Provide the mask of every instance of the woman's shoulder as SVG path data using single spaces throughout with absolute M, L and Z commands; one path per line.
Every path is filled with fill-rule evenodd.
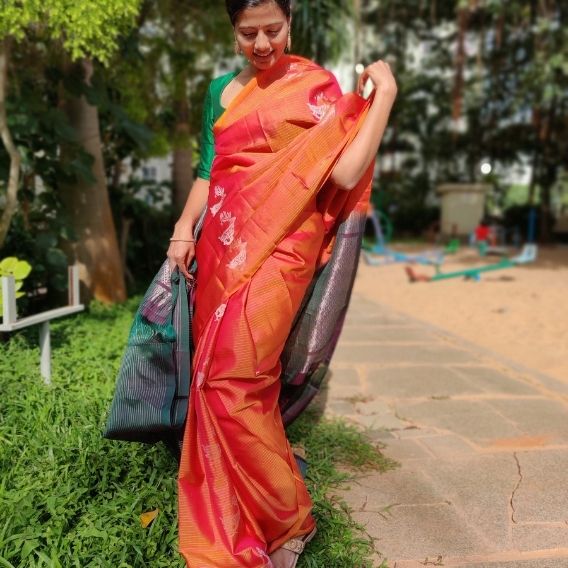
M 240 70 L 235 70 L 218 76 L 212 79 L 209 87 L 213 90 L 217 88 L 221 88 L 233 79 L 237 75 L 239 74 Z
M 293 78 L 297 80 L 298 84 L 308 89 L 310 96 L 316 91 L 326 90 L 332 97 L 332 93 L 335 98 L 341 96 L 342 92 L 337 78 L 333 72 L 323 67 L 314 61 L 294 54 L 290 56 L 287 73 L 289 78 Z
M 335 83 L 337 80 L 333 72 L 323 67 L 313 60 L 295 54 L 289 56 L 288 73 L 295 75 L 301 75 L 310 77 L 317 80 L 329 80 Z
M 289 57 L 289 66 L 296 70 L 317 71 L 332 74 L 332 72 L 326 69 L 316 62 L 312 60 L 296 54 L 290 54 Z

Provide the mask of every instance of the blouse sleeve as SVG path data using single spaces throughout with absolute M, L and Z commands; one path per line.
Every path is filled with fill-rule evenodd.
M 212 163 L 214 158 L 213 113 L 213 108 L 211 90 L 211 85 L 209 85 L 205 98 L 203 107 L 202 126 L 200 144 L 200 161 L 197 170 L 197 177 L 204 179 L 209 180 Z

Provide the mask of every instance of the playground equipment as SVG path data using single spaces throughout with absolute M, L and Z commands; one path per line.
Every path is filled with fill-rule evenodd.
M 495 225 L 491 225 L 487 238 L 483 238 L 479 239 L 475 231 L 470 234 L 469 245 L 473 248 L 477 248 L 479 255 L 483 257 L 491 255 L 507 257 L 510 253 L 512 248 L 519 248 L 521 243 L 521 235 L 518 227 L 507 229 L 501 226 Z M 507 246 L 506 242 L 511 242 L 513 247 Z
M 500 256 L 507 256 L 509 253 L 509 248 L 505 246 L 490 245 L 485 241 L 480 241 L 476 243 L 479 254 L 481 256 L 495 255 Z
M 504 259 L 497 263 L 475 267 L 468 269 L 445 273 L 441 272 L 438 265 L 436 265 L 436 274 L 430 276 L 416 273 L 412 267 L 406 265 L 405 270 L 411 283 L 420 282 L 430 282 L 460 277 L 463 277 L 467 279 L 480 280 L 481 274 L 485 272 L 501 270 L 532 262 L 536 260 L 538 250 L 537 245 L 531 243 L 524 246 L 521 252 L 518 256 L 508 259 Z
M 538 251 L 538 246 L 533 243 L 529 243 L 524 246 L 520 254 L 510 259 L 515 265 L 530 263 L 535 261 L 537 257 Z
M 459 239 L 455 238 L 451 239 L 444 249 L 444 254 L 450 255 L 451 254 L 456 254 L 459 250 L 461 244 Z
M 508 236 L 514 248 L 520 247 L 521 235 L 519 227 L 514 227 L 510 230 L 500 226 L 493 226 L 491 232 L 491 237 L 484 240 L 477 240 L 475 232 L 471 233 L 470 238 L 470 246 L 477 247 L 480 256 L 494 255 L 506 257 L 511 253 L 511 247 L 505 245 Z M 527 242 L 520 255 L 510 260 L 518 263 L 531 262 L 536 259 L 537 249 L 535 244 L 536 234 L 537 212 L 534 207 L 529 210 L 527 232 Z M 531 259 L 526 262 L 525 258 Z M 520 262 L 516 259 L 522 259 Z
M 375 238 L 373 244 L 369 244 L 363 243 L 363 256 L 368 265 L 377 266 L 399 262 L 425 264 L 441 264 L 443 261 L 443 254 L 441 250 L 426 251 L 420 254 L 408 254 L 395 251 L 386 246 L 392 232 L 392 225 L 389 219 L 383 213 L 378 213 L 373 209 L 368 217 L 371 221 Z M 381 216 L 385 224 L 387 237 L 385 237 L 379 215 Z

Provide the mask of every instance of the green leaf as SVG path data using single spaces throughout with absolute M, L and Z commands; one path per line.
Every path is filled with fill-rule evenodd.
M 27 558 L 39 545 L 39 541 L 37 540 L 26 540 L 25 544 L 23 545 L 21 554 L 22 558 L 23 559 Z
M 0 263 L 0 273 L 4 275 L 12 274 L 18 262 L 18 257 L 5 257 Z
M 67 259 L 64 253 L 60 249 L 54 248 L 50 248 L 47 252 L 46 257 L 47 263 L 53 268 L 64 269 L 67 267 L 68 263 Z
M 22 280 L 26 278 L 30 273 L 32 269 L 31 265 L 27 261 L 19 260 L 14 268 L 13 273 L 14 277 L 18 280 Z
M 49 281 L 51 286 L 57 290 L 62 291 L 66 290 L 68 283 L 67 275 L 62 273 L 57 273 L 50 277 Z
M 51 248 L 56 246 L 57 242 L 57 238 L 55 234 L 50 232 L 46 232 L 44 233 L 40 233 L 37 235 L 36 242 L 37 246 L 41 249 L 46 249 Z

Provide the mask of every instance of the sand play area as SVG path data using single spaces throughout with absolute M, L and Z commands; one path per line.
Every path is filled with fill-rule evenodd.
M 538 259 L 533 263 L 508 269 L 481 274 L 481 281 L 466 280 L 459 278 L 430 282 L 410 283 L 401 262 L 381 266 L 370 266 L 361 260 L 354 291 L 370 299 L 455 334 L 524 366 L 568 383 L 568 245 L 539 248 Z M 444 272 L 466 269 L 474 266 L 498 262 L 500 258 L 492 256 L 482 257 L 473 249 L 464 247 L 456 255 L 446 256 L 442 268 Z M 414 265 L 417 273 L 434 275 L 434 268 L 430 266 Z M 421 249 L 393 246 L 396 251 L 415 252 Z

